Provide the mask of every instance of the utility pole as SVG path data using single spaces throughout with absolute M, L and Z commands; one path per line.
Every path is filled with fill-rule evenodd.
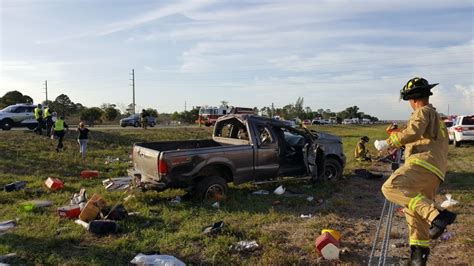
M 48 93 L 47 80 L 46 79 L 44 84 L 45 86 L 46 102 L 44 103 L 48 104 Z
M 187 102 L 185 101 L 184 110 L 186 113 L 187 106 Z
M 132 78 L 132 84 L 131 84 L 133 91 L 133 103 L 132 101 L 133 109 L 133 114 L 135 114 L 135 80 L 134 69 L 132 69 L 132 74 L 131 72 Z
M 449 118 L 450 112 L 450 105 L 448 103 L 448 111 L 447 115 Z
M 271 115 L 272 119 L 274 115 L 274 104 L 272 101 Z

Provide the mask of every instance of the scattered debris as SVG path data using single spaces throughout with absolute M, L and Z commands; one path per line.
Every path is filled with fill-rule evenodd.
M 445 232 L 441 235 L 440 239 L 444 241 L 446 241 L 454 237 L 455 237 L 455 233 L 453 232 L 447 231 L 449 232 Z
M 53 177 L 48 177 L 45 181 L 45 185 L 51 190 L 60 190 L 64 188 L 64 182 L 57 178 Z
M 131 177 L 120 177 L 118 178 L 110 178 L 102 181 L 103 184 L 107 190 L 125 190 L 131 187 L 132 179 Z
M 82 178 L 88 179 L 95 178 L 99 176 L 99 171 L 93 170 L 83 170 L 80 175 L 81 175 Z
M 6 232 L 15 227 L 16 227 L 18 219 L 14 219 L 16 220 L 11 220 L 0 222 L 0 234 L 2 234 Z
M 70 202 L 71 205 L 81 204 L 82 203 L 86 203 L 87 201 L 87 197 L 86 190 L 84 188 L 80 188 L 82 189 L 78 192 L 80 193 L 74 193 L 74 194 L 71 199 Z
M 94 194 L 91 198 L 86 204 L 82 210 L 79 217 L 81 221 L 89 222 L 96 219 L 99 214 L 101 211 L 106 205 L 105 201 L 100 195 L 96 194 Z
M 336 240 L 329 232 L 325 232 L 316 239 L 316 251 L 326 259 L 329 260 L 335 260 L 339 259 L 340 248 L 339 247 L 339 241 Z
M 393 244 L 390 246 L 393 248 L 400 248 L 405 246 L 406 244 L 401 242 L 398 242 Z
M 118 158 L 114 158 L 110 156 L 107 156 L 105 159 L 105 160 L 104 164 L 109 165 L 107 164 L 118 162 L 120 162 L 120 158 L 116 157 Z
M 220 232 L 224 225 L 224 222 L 222 221 L 221 221 L 214 223 L 214 224 L 204 228 L 203 231 L 204 234 L 216 234 Z
M 273 201 L 272 204 L 273 206 L 281 204 L 281 201 L 277 200 Z
M 138 265 L 157 266 L 185 266 L 185 264 L 174 256 L 166 255 L 160 255 L 156 254 L 150 255 L 145 255 L 141 253 L 138 253 L 130 262 L 130 263 Z
M 249 252 L 257 250 L 259 247 L 258 243 L 255 240 L 251 241 L 241 241 L 230 247 L 233 249 L 240 252 L 244 251 Z
M 48 207 L 52 205 L 52 203 L 51 201 L 41 200 L 34 200 L 26 202 L 20 204 L 20 209 L 24 211 L 28 212 L 41 208 Z
M 279 195 L 283 195 L 285 193 L 286 189 L 281 185 L 273 191 L 274 194 Z
M 447 199 L 441 203 L 441 207 L 444 208 L 448 208 L 455 205 L 459 203 L 459 201 L 452 199 L 452 195 L 451 194 L 447 194 L 445 195 Z
M 181 203 L 181 198 L 180 196 L 176 196 L 175 198 L 170 201 L 170 204 L 175 205 L 177 205 Z
M 1 255 L 0 258 L 0 262 L 10 258 L 12 258 L 17 256 L 17 253 L 7 253 L 9 254 Z M 1 262 L 0 265 L 3 265 Z M 6 265 L 8 265 L 7 263 Z
M 350 251 L 350 249 L 346 247 L 345 247 L 341 249 L 340 254 L 348 254 Z
M 310 202 L 314 200 L 314 197 L 313 196 L 309 196 L 305 199 Z
M 7 192 L 17 191 L 22 189 L 26 187 L 26 182 L 24 181 L 15 181 L 17 182 L 10 183 L 4 186 L 4 190 Z
M 74 221 L 76 222 L 75 223 L 80 225 L 84 227 L 84 228 L 88 230 L 89 228 L 89 223 L 83 221 L 79 219 L 78 219 Z
M 321 234 L 328 233 L 332 235 L 337 241 L 340 241 L 341 237 L 341 233 L 339 231 L 331 229 L 322 229 Z
M 134 196 L 136 195 L 128 195 L 128 196 L 124 198 L 124 202 L 127 202 L 136 197 Z
M 366 169 L 355 169 L 354 172 L 354 174 L 360 177 L 367 179 L 379 179 L 383 177 L 383 175 L 381 174 L 376 174 L 371 172 Z
M 318 199 L 317 201 L 318 205 L 320 205 L 324 203 L 324 200 L 322 199 Z
M 71 218 L 75 218 L 79 217 L 80 213 L 81 213 L 81 209 L 78 203 L 75 205 L 71 205 L 60 207 L 57 210 L 58 214 L 60 217 Z
M 269 191 L 265 190 L 260 190 L 252 192 L 252 194 L 257 195 L 269 195 Z
M 118 225 L 115 221 L 109 220 L 94 220 L 89 223 L 88 231 L 91 233 L 100 235 L 117 233 L 119 227 Z
M 121 204 L 116 204 L 116 205 L 112 207 L 112 208 L 105 218 L 105 219 L 110 220 L 120 220 L 128 217 L 128 213 L 124 206 Z
M 220 208 L 220 203 L 218 202 L 216 202 L 212 204 L 212 207 L 218 209 Z
M 301 213 L 300 218 L 311 218 L 312 216 L 312 214 L 302 214 Z

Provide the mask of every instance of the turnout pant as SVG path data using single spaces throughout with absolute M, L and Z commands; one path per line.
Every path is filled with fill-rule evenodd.
M 439 213 L 433 200 L 441 181 L 437 176 L 424 168 L 420 166 L 416 165 L 405 164 L 394 172 L 382 186 L 382 191 L 385 197 L 390 201 L 405 207 L 405 215 L 409 229 L 410 243 L 411 246 L 429 247 L 429 230 L 431 223 Z

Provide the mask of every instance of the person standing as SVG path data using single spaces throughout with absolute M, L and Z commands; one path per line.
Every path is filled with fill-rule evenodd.
M 47 108 L 46 106 L 43 113 L 43 117 L 46 125 L 46 133 L 49 138 L 51 134 L 51 129 L 53 124 L 52 115 L 50 111 L 50 109 L 47 105 Z
M 34 110 L 34 115 L 37 122 L 37 126 L 34 131 L 36 133 L 40 135 L 42 135 L 43 117 L 42 105 L 40 104 L 38 104 L 36 108 Z
M 65 130 L 68 130 L 68 125 L 65 123 L 64 118 L 65 117 L 61 116 L 55 121 L 53 128 L 51 129 L 55 132 L 51 132 L 58 138 L 58 143 L 56 149 L 57 152 L 59 152 L 59 150 L 63 148 L 63 139 L 65 135 Z
M 79 150 L 81 154 L 83 160 L 85 160 L 86 154 L 86 150 L 88 141 L 89 129 L 85 127 L 84 123 L 82 122 L 80 122 L 77 130 L 78 132 L 78 138 Z
M 401 98 L 409 102 L 411 107 L 414 111 L 409 119 L 407 127 L 400 131 L 391 133 L 389 138 L 380 145 L 378 150 L 385 150 L 390 147 L 398 149 L 405 145 L 405 164 L 396 170 L 383 185 L 381 190 L 386 198 L 390 201 L 405 207 L 405 214 L 409 230 L 411 255 L 410 256 L 410 265 L 426 265 L 430 251 L 429 244 L 430 239 L 436 239 L 445 231 L 446 227 L 454 222 L 456 218 L 456 214 L 435 205 L 434 198 L 439 185 L 444 182 L 447 166 L 448 144 L 448 134 L 444 124 L 436 110 L 429 102 L 429 98 L 432 94 L 431 89 L 438 84 L 430 84 L 425 78 L 414 78 L 409 80 L 400 92 Z
M 147 129 L 148 123 L 148 112 L 144 109 L 143 108 L 140 116 L 141 122 L 141 124 L 143 129 Z

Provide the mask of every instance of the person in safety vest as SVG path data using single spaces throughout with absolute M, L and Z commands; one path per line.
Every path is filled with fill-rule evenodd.
M 61 116 L 54 122 L 53 128 L 54 134 L 58 139 L 58 143 L 56 149 L 57 152 L 59 152 L 59 150 L 63 148 L 63 139 L 65 134 L 65 130 L 69 129 L 68 128 L 68 125 L 65 123 L 64 118 L 65 117 Z
M 44 109 L 43 116 L 46 126 L 46 133 L 48 137 L 50 137 L 52 125 L 53 123 L 52 119 L 52 115 L 49 107 L 47 107 Z
M 144 109 L 142 109 L 142 111 L 140 115 L 140 119 L 141 125 L 143 129 L 147 129 L 148 123 L 148 116 L 149 116 L 148 112 Z
M 36 133 L 40 135 L 42 135 L 43 117 L 42 105 L 40 104 L 38 104 L 36 108 L 34 110 L 34 115 L 37 122 L 37 126 L 34 131 Z
M 446 227 L 454 222 L 456 214 L 435 205 L 434 198 L 438 187 L 444 180 L 447 166 L 448 144 L 448 135 L 445 125 L 436 110 L 429 102 L 429 98 L 432 94 L 431 89 L 438 84 L 429 84 L 425 78 L 414 78 L 409 80 L 400 92 L 401 99 L 408 101 L 414 111 L 409 120 L 406 128 L 400 131 L 391 133 L 389 138 L 379 146 L 380 151 L 389 148 L 400 148 L 405 145 L 405 164 L 396 170 L 382 186 L 382 192 L 388 200 L 405 207 L 405 214 L 409 230 L 410 246 L 411 252 L 410 265 L 426 265 L 430 251 L 429 244 L 430 239 L 436 239 L 445 231 Z
M 358 142 L 355 148 L 354 155 L 356 160 L 363 161 L 371 161 L 371 159 L 368 153 L 368 151 L 365 145 L 370 141 L 369 137 L 365 136 L 358 141 Z

